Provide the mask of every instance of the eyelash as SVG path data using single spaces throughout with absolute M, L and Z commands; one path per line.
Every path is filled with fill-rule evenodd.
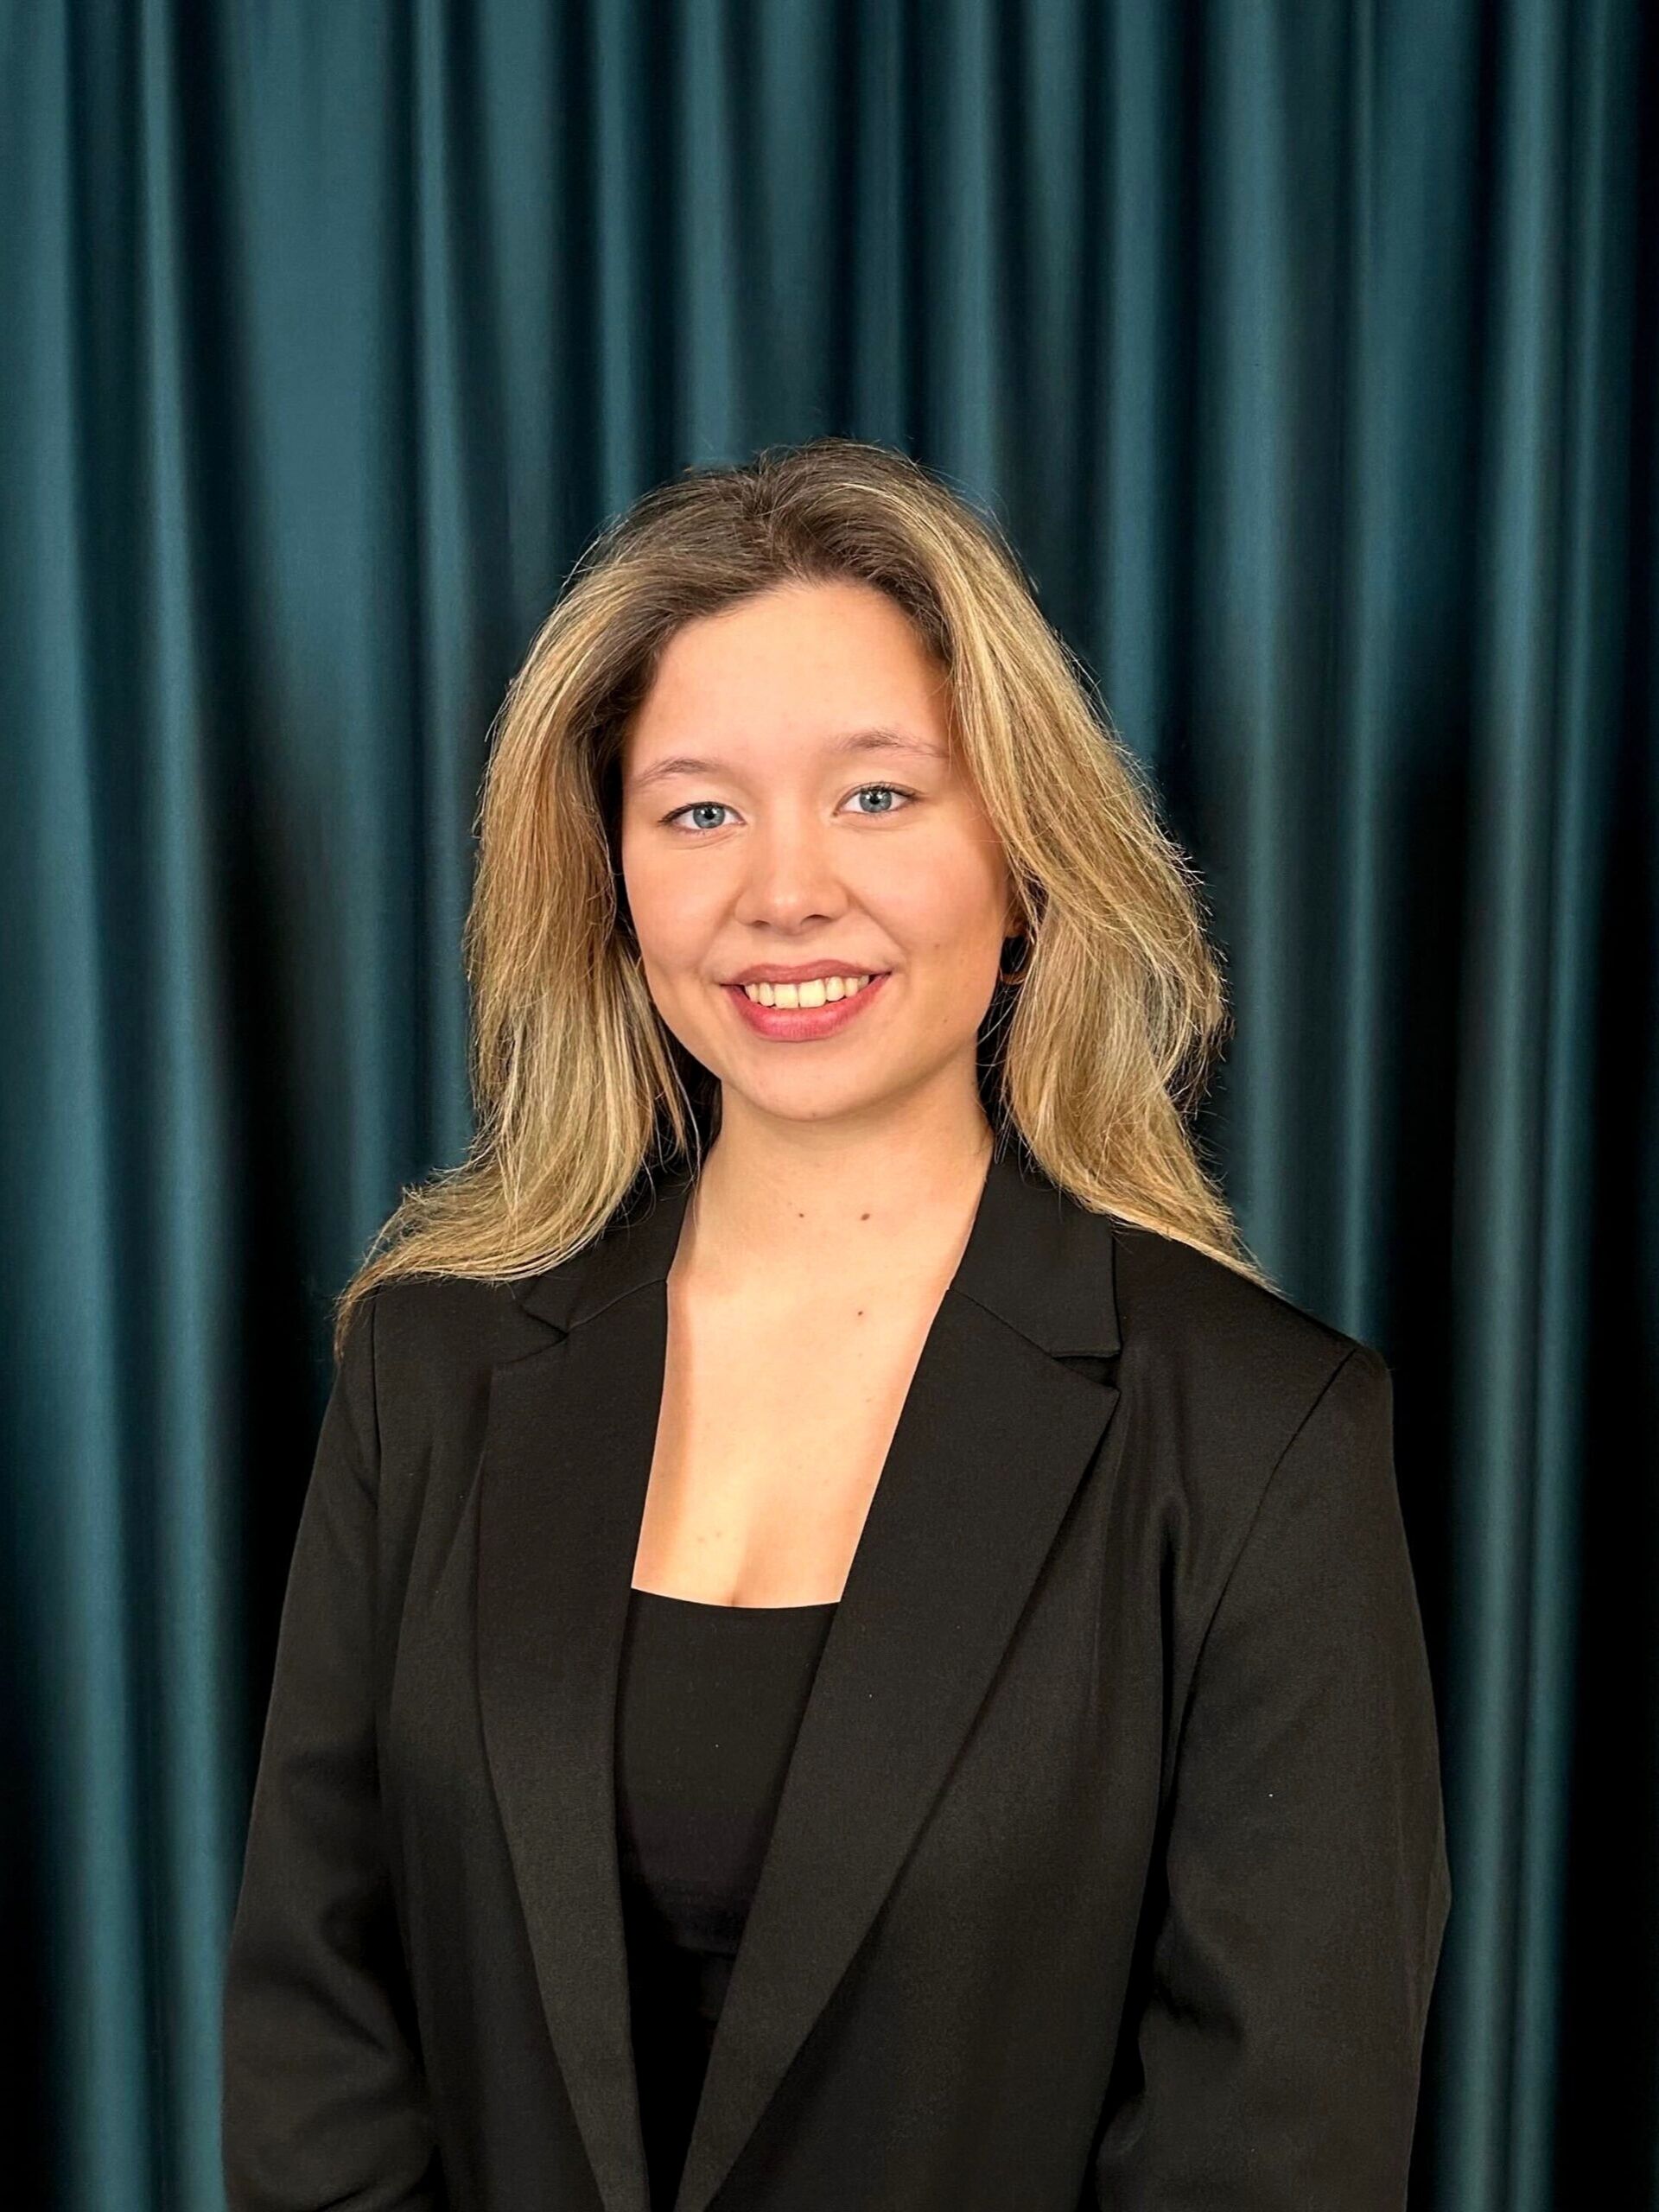
M 859 785 L 849 796 L 876 791 L 891 793 L 910 801 L 915 801 L 920 795 L 897 785 L 882 782 Z M 702 801 L 688 803 L 663 817 L 664 827 L 676 824 L 679 817 L 700 807 L 723 806 L 725 802 Z M 715 833 L 709 830 L 681 829 L 681 834 L 696 839 Z M 885 818 L 880 816 L 868 818 Z

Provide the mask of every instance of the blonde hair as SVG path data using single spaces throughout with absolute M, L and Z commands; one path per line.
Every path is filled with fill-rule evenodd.
M 1017 986 L 998 985 L 981 1033 L 980 1091 L 999 1144 L 1012 1130 L 1047 1175 L 1081 1205 L 1188 1243 L 1269 1287 L 1199 1159 L 1185 1120 L 1202 1097 L 1230 1023 L 1195 875 L 1159 821 L 1156 797 L 1077 660 L 1041 614 L 1019 560 L 994 523 L 916 461 L 874 443 L 825 437 L 763 451 L 746 465 L 690 468 L 642 496 L 593 540 L 539 630 L 496 718 L 479 813 L 478 874 L 465 931 L 475 1135 L 464 1163 L 408 1188 L 334 1306 L 337 1357 L 357 1303 L 382 1282 L 411 1274 L 518 1279 L 556 1265 L 595 1239 L 652 1164 L 699 1162 L 718 1125 L 718 1085 L 659 1020 L 632 948 L 620 862 L 620 764 L 625 736 L 669 639 L 684 624 L 779 585 L 858 579 L 886 593 L 907 615 L 949 678 L 954 743 L 1001 837 L 1030 943 Z

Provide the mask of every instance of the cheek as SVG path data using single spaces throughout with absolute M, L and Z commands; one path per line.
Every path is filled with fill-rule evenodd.
M 972 975 L 999 953 L 1002 935 L 1003 896 L 995 874 L 977 851 L 954 847 L 932 855 L 918 856 L 887 884 L 884 910 L 896 940 L 914 957 L 962 975 Z
M 716 904 L 698 884 L 707 885 L 707 877 L 642 855 L 625 869 L 631 912 L 643 949 L 669 969 L 699 959 L 707 938 Z

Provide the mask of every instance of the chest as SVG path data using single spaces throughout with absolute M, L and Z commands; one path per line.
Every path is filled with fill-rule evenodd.
M 839 1599 L 944 1285 L 930 1280 L 911 1287 L 865 1287 L 784 1304 L 705 1300 L 670 1285 L 670 1318 L 661 1406 L 632 1580 L 639 1587 L 722 1605 L 817 1605 Z

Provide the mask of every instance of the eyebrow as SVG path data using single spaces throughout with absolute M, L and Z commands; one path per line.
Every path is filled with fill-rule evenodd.
M 852 731 L 837 737 L 827 749 L 835 757 L 880 753 L 906 754 L 938 760 L 948 759 L 946 749 L 895 730 L 879 727 Z M 730 763 L 698 756 L 676 755 L 664 759 L 630 780 L 629 789 L 638 793 L 677 777 L 735 775 L 739 773 Z

